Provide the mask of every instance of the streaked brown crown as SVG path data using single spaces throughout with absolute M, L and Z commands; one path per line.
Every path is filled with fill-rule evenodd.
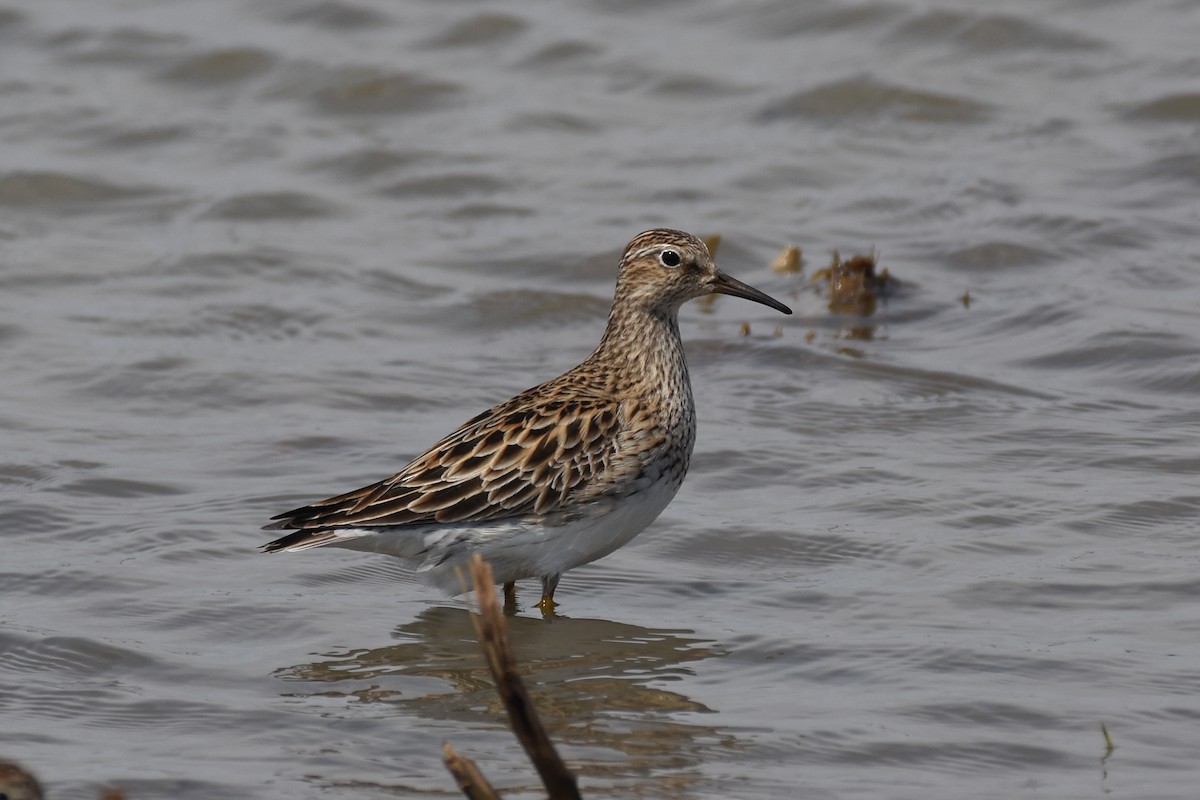
M 710 284 L 717 274 L 717 270 L 706 245 L 698 237 L 682 231 L 670 229 L 652 229 L 640 233 L 629 242 L 621 258 L 614 308 L 626 305 L 664 313 L 676 312 L 683 303 L 711 292 Z M 671 262 L 670 252 L 679 258 L 675 267 L 664 263 L 664 255 Z

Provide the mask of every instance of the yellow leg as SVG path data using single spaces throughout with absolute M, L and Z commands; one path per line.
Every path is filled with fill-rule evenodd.
M 537 606 L 544 614 L 552 614 L 557 606 L 553 598 L 559 579 L 559 575 L 542 576 L 542 583 L 543 589 L 542 596 Z

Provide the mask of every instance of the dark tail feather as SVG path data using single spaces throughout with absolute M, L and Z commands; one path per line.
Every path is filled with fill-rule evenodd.
M 338 538 L 327 530 L 302 530 L 290 533 L 280 538 L 261 546 L 261 550 L 266 553 L 270 553 L 291 550 L 306 549 L 323 545 Z

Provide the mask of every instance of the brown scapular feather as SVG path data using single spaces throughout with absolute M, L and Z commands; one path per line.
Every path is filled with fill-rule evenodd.
M 609 466 L 605 441 L 615 441 L 620 400 L 593 398 L 573 401 L 570 422 L 562 426 L 563 402 L 544 400 L 555 392 L 552 382 L 533 389 L 466 423 L 396 474 L 383 481 L 275 516 L 267 529 L 299 530 L 265 546 L 270 551 L 308 542 L 307 538 L 334 527 L 383 527 L 494 520 L 509 517 L 552 513 Z

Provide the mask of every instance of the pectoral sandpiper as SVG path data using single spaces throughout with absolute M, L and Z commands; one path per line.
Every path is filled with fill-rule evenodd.
M 678 311 L 686 301 L 713 293 L 742 297 L 790 314 L 789 307 L 718 270 L 705 244 L 693 235 L 659 228 L 640 233 L 628 244 L 620 261 L 615 296 L 604 335 L 594 352 L 580 365 L 469 420 L 389 478 L 363 488 L 278 515 L 264 529 L 293 531 L 263 546 L 266 552 L 298 551 L 326 545 L 401 557 L 424 579 L 454 594 L 462 590 L 456 570 L 478 551 L 508 591 L 516 580 L 539 576 L 542 583 L 541 609 L 551 611 L 556 586 L 563 572 L 614 552 L 647 527 L 675 496 L 687 471 L 696 433 L 695 408 L 678 325 Z

